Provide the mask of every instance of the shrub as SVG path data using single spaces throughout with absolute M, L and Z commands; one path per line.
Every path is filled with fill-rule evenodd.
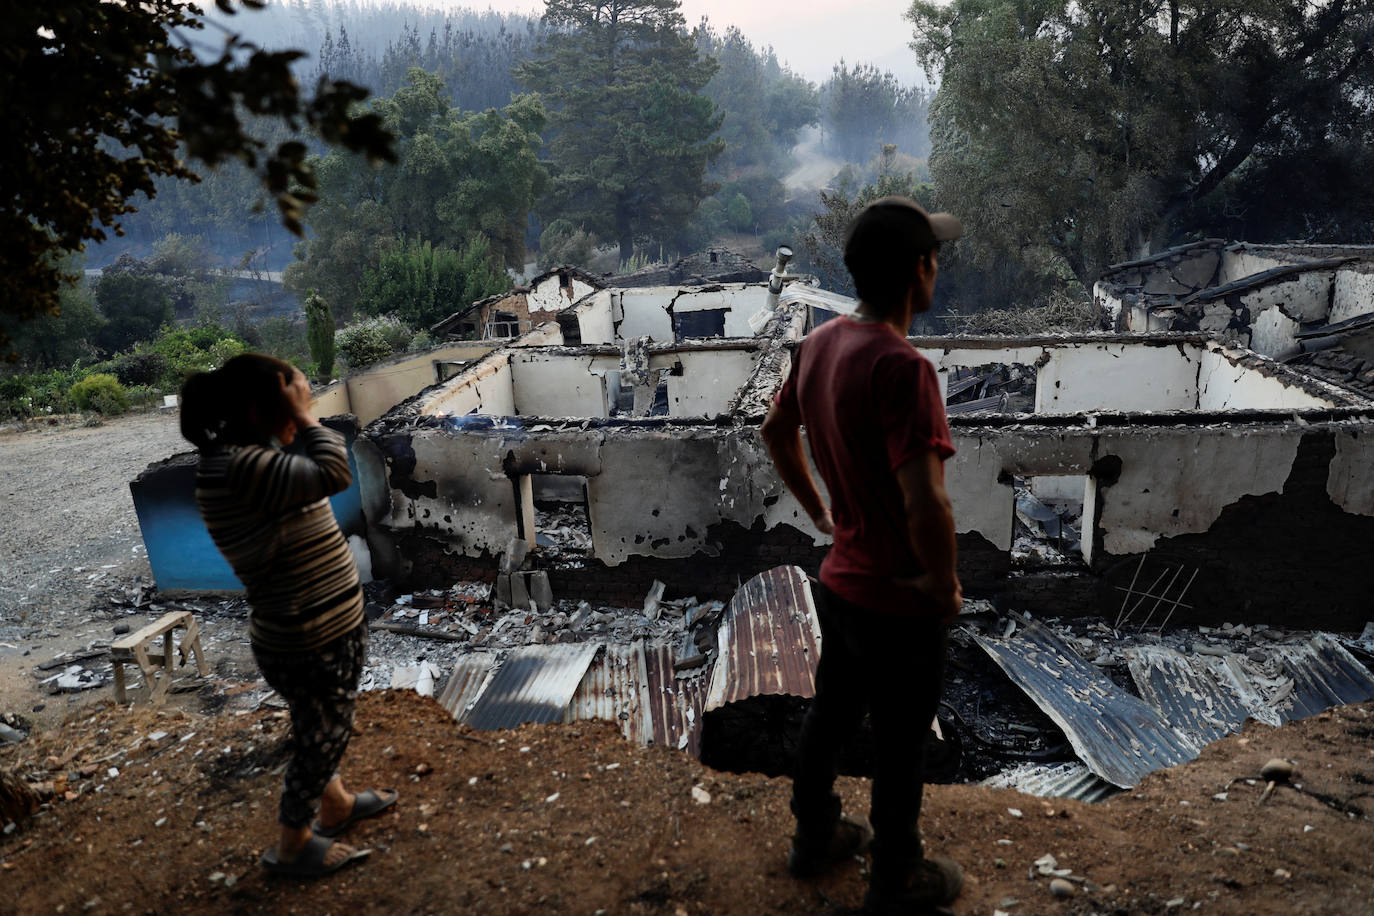
M 118 356 L 108 361 L 106 365 L 123 386 L 149 386 L 159 384 L 169 369 L 168 359 L 161 353 L 140 348 L 135 351 Z
M 343 328 L 336 335 L 337 350 L 347 361 L 350 369 L 358 369 L 384 359 L 397 352 L 405 350 L 413 336 L 413 332 L 396 318 L 388 317 L 369 318 Z
M 73 404 L 80 409 L 91 411 L 105 415 L 116 415 L 127 411 L 130 406 L 129 398 L 123 387 L 113 375 L 102 373 L 96 373 L 77 382 L 69 389 L 69 396 Z

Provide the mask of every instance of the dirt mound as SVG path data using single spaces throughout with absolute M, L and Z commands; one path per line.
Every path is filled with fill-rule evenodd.
M 480 733 L 457 727 L 436 703 L 407 692 L 364 694 L 344 772 L 351 785 L 397 786 L 403 797 L 393 812 L 354 828 L 352 840 L 376 850 L 369 859 L 325 881 L 306 883 L 269 877 L 256 862 L 271 840 L 287 723 L 284 712 L 268 710 L 206 718 L 191 713 L 105 707 L 0 752 L 0 766 L 53 786 L 47 808 L 0 839 L 6 911 L 25 912 L 295 911 L 669 913 L 842 912 L 860 902 L 864 884 L 859 862 L 815 883 L 795 882 L 782 868 L 790 825 L 787 780 L 718 773 L 676 750 L 630 746 L 608 725 L 585 723 Z M 1374 898 L 1374 820 L 1374 705 L 1364 703 L 1275 729 L 1255 724 L 1210 747 L 1192 764 L 1154 774 L 1135 790 L 1096 806 L 969 786 L 932 786 L 922 824 L 929 849 L 961 860 L 970 878 L 957 912 L 971 914 L 1013 913 L 1363 913 Z M 1257 771 L 1272 756 L 1295 760 L 1302 790 L 1279 786 L 1266 799 Z M 840 783 L 848 808 L 864 810 L 867 783 L 847 778 Z M 1062 901 L 1049 896 L 1050 869 L 1067 871 L 1075 893 Z

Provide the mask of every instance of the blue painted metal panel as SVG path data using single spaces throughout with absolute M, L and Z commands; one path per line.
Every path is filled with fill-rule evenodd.
M 129 484 L 155 582 L 161 590 L 242 591 L 243 587 L 213 543 L 201 519 L 194 499 L 195 453 L 176 456 L 159 467 L 151 467 Z M 353 480 L 349 488 L 331 497 L 331 506 L 344 536 L 364 534 L 365 527 L 357 468 L 352 447 L 357 434 L 356 424 L 350 419 L 331 418 L 324 423 L 345 437 Z

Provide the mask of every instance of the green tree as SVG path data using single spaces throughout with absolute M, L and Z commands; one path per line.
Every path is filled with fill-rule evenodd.
M 360 292 L 362 312 L 372 315 L 392 315 L 413 328 L 427 328 L 472 302 L 509 289 L 510 283 L 503 271 L 493 264 L 490 251 L 483 237 L 477 236 L 461 250 L 434 247 L 430 242 L 408 239 L 382 256 L 377 267 L 366 271 Z
M 817 123 L 819 112 L 817 90 L 811 83 L 782 66 L 771 48 L 760 51 L 733 25 L 722 34 L 704 25 L 697 36 L 699 50 L 717 61 L 718 69 L 701 92 L 713 101 L 721 120 L 719 135 L 726 147 L 713 167 L 726 178 L 745 170 L 785 171 L 802 128 Z
M 327 382 L 332 379 L 335 357 L 335 327 L 332 313 L 327 302 L 311 289 L 304 302 L 304 310 L 306 315 L 310 355 L 315 367 L 316 381 Z
M 8 332 L 11 344 L 21 366 L 31 370 L 43 370 L 72 365 L 76 360 L 94 355 L 97 341 L 104 323 L 90 292 L 82 281 L 72 280 L 61 284 L 57 308 L 22 322 L 0 313 L 0 336 Z M 79 253 L 69 257 L 61 267 L 62 274 L 79 277 L 84 259 Z
M 429 243 L 436 249 L 464 250 L 479 239 L 498 261 L 522 269 L 525 261 L 525 233 L 530 207 L 547 186 L 547 174 L 536 157 L 545 120 L 542 104 L 533 96 L 521 95 L 500 111 L 465 112 L 449 107 L 439 78 L 413 67 L 406 86 L 373 106 L 398 138 L 399 160 L 396 166 L 373 171 L 357 158 L 336 150 L 319 162 L 320 200 L 309 218 L 314 237 L 297 248 L 298 260 L 287 268 L 286 287 L 302 293 L 316 288 L 345 319 L 358 309 L 365 273 L 378 268 L 384 255 L 406 238 Z
M 229 33 L 219 57 L 197 57 L 190 33 L 203 27 L 198 7 L 182 0 L 125 3 L 55 0 L 44 3 L 9 4 L 0 22 L 0 47 L 5 48 L 5 66 L 0 69 L 0 120 L 8 126 L 0 147 L 0 261 L 0 309 L 21 320 L 56 308 L 62 280 L 59 255 L 80 249 L 86 240 L 103 240 L 139 194 L 155 195 L 158 175 L 195 180 L 182 152 L 209 165 L 236 158 L 257 169 L 264 186 L 275 196 L 285 225 L 297 232 L 314 183 L 302 141 L 291 139 L 270 150 L 246 128 L 241 111 L 316 129 L 322 138 L 380 159 L 390 157 L 389 139 L 376 115 L 351 116 L 349 109 L 367 93 L 351 84 L 322 81 L 309 100 L 301 92 L 289 69 L 302 52 L 263 50 Z M 235 12 L 234 0 L 215 0 L 222 12 Z M 243 7 L 261 7 L 261 0 L 242 0 Z
M 700 55 L 686 29 L 677 0 L 547 0 L 543 22 L 551 26 L 536 58 L 518 66 L 517 77 L 546 102 L 554 135 L 548 146 L 554 180 L 552 211 L 591 232 L 618 243 L 622 262 L 631 260 L 636 243 L 667 243 L 684 227 L 702 200 L 714 191 L 706 176 L 707 165 L 724 149 L 724 143 L 711 137 L 721 123 L 709 98 L 700 93 L 716 70 L 715 62 Z
M 742 193 L 736 193 L 729 203 L 726 208 L 726 218 L 731 228 L 740 232 L 747 232 L 753 228 L 753 218 L 752 209 L 748 198 Z
M 122 350 L 140 341 L 150 340 L 155 337 L 162 326 L 171 322 L 175 316 L 173 302 L 163 281 L 156 276 L 126 271 L 107 270 L 95 284 L 95 298 L 105 322 L 96 340 L 107 353 Z
M 916 26 L 914 50 L 941 85 L 932 107 L 931 171 L 943 204 L 961 216 L 969 232 L 961 243 L 984 265 L 1003 259 L 1059 261 L 1088 289 L 1107 264 L 1162 247 L 1206 228 L 1220 198 L 1242 208 L 1272 201 L 1273 188 L 1246 181 L 1282 160 L 1290 188 L 1303 186 L 1298 177 L 1343 161 L 1341 156 L 1312 155 L 1334 147 L 1367 161 L 1374 101 L 1374 15 L 1368 2 L 1288 0 L 1153 0 L 1126 4 L 1112 0 L 955 0 L 947 5 L 916 1 L 907 13 Z M 1344 209 L 1367 220 L 1373 196 L 1367 182 L 1346 182 Z M 1325 201 L 1284 195 L 1283 206 L 1290 214 L 1314 216 Z

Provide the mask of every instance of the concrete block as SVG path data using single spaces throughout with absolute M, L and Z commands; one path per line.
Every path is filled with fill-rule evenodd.
M 495 590 L 495 599 L 498 604 L 503 604 L 509 607 L 512 603 L 512 589 L 511 582 L 512 576 L 508 573 L 503 572 L 497 575 Z
M 527 586 L 529 594 L 540 610 L 550 610 L 553 606 L 553 597 L 547 571 L 542 571 L 529 572 Z
M 510 603 L 511 607 L 523 610 L 528 610 L 530 601 L 529 593 L 524 575 L 515 572 L 508 577 L 510 588 L 511 598 Z
M 511 573 L 517 571 L 523 566 L 529 547 L 528 541 L 518 538 L 512 538 L 500 558 L 500 572 L 505 573 Z

